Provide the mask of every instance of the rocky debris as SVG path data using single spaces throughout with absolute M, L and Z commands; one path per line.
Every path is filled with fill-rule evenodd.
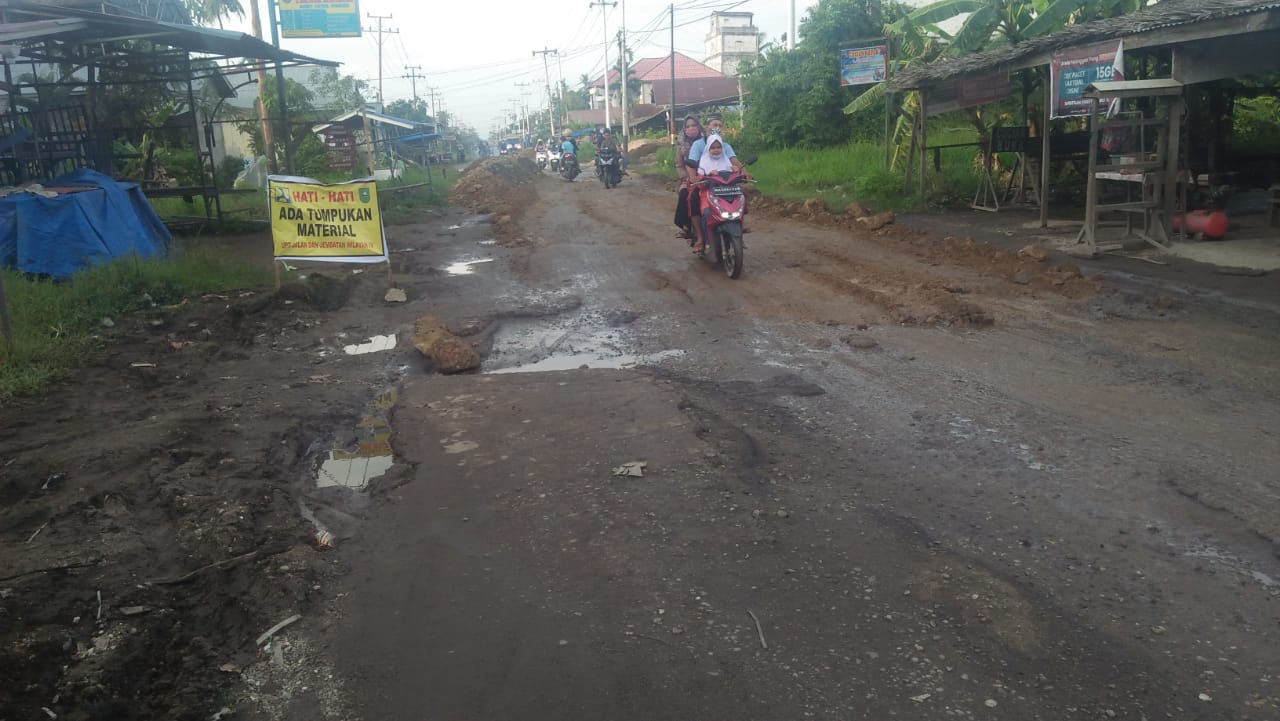
M 825 202 L 821 198 L 814 197 L 804 200 L 802 207 L 804 212 L 811 216 L 816 216 L 820 214 L 825 214 L 827 210 Z
M 1029 244 L 1020 249 L 1017 253 L 1018 258 L 1031 260 L 1037 262 L 1042 262 L 1046 260 L 1048 256 L 1048 250 L 1041 245 L 1035 244 Z
M 854 201 L 845 206 L 844 214 L 855 219 L 867 217 L 873 214 L 869 210 L 859 202 Z
M 856 222 L 867 230 L 872 231 L 880 230 L 886 226 L 894 223 L 896 219 L 896 215 L 892 212 L 884 212 L 864 217 L 857 217 Z
M 850 334 L 841 338 L 842 341 L 853 348 L 866 350 L 878 347 L 878 342 L 873 338 L 865 335 L 855 334 Z
M 389 288 L 384 297 L 384 301 L 390 303 L 402 303 L 407 301 L 407 296 L 405 291 L 400 288 Z
M 413 344 L 418 351 L 433 362 L 435 371 L 446 374 L 457 373 L 479 367 L 481 359 L 476 351 L 470 344 L 451 333 L 443 322 L 431 316 L 422 316 L 415 322 Z

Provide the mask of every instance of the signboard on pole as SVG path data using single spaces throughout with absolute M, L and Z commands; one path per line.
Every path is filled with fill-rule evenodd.
M 888 65 L 888 51 L 886 45 L 877 45 L 868 47 L 840 50 L 840 71 L 842 87 L 877 84 L 886 80 Z
M 361 36 L 361 21 L 357 0 L 279 0 L 281 36 L 287 38 L 344 38 Z
M 1051 60 L 1052 118 L 1060 118 L 1087 115 L 1092 103 L 1083 97 L 1083 91 L 1091 84 L 1101 81 L 1113 81 L 1114 68 L 1119 50 L 1119 45 L 1102 44 L 1083 48 L 1067 50 L 1054 54 Z
M 371 178 L 330 185 L 309 178 L 268 175 L 268 209 L 271 225 L 274 253 L 276 259 L 361 263 L 389 262 L 377 195 L 376 182 Z

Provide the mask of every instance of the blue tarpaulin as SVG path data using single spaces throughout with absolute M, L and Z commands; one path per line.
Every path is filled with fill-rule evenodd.
M 0 266 L 17 269 L 23 272 L 62 278 L 68 277 L 80 270 L 126 256 L 152 257 L 166 255 L 171 235 L 136 184 L 117 182 L 105 175 L 89 169 L 80 169 L 44 184 L 47 188 L 88 187 L 93 189 L 62 194 L 49 198 L 29 193 L 16 193 L 0 198 Z

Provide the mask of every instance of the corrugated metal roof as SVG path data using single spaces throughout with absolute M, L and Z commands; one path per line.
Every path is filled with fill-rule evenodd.
M 951 57 L 926 65 L 904 69 L 890 80 L 890 86 L 897 91 L 915 89 L 965 76 L 992 73 L 1002 68 L 1014 70 L 1029 66 L 1028 61 L 1065 48 L 1076 47 L 1200 23 L 1210 23 L 1249 14 L 1280 10 L 1280 0 L 1163 0 L 1157 4 L 1134 13 L 1065 27 L 1059 31 L 1012 45 L 959 57 Z
M 241 32 L 159 21 L 146 18 L 107 14 L 81 8 L 61 6 L 53 3 L 38 3 L 27 0 L 0 0 L 0 8 L 5 10 L 11 22 L 2 26 L 6 32 L 17 26 L 25 26 L 25 30 L 15 31 L 14 39 L 5 42 L 19 46 L 54 41 L 74 46 L 93 45 L 143 37 L 150 42 L 189 52 L 221 58 L 240 58 L 304 64 L 335 66 L 340 63 L 312 58 L 287 51 Z

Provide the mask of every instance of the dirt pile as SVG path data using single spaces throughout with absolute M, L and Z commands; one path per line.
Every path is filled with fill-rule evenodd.
M 523 213 L 537 202 L 537 191 L 534 182 L 540 172 L 531 158 L 502 156 L 487 159 L 472 165 L 459 179 L 449 196 L 449 203 L 480 213 L 493 215 L 491 221 L 497 239 L 508 241 L 515 237 L 519 219 Z
M 420 353 L 432 362 L 435 371 L 446 374 L 457 373 L 479 367 L 481 360 L 477 352 L 470 344 L 453 334 L 443 322 L 431 316 L 422 316 L 415 321 L 413 345 Z
M 629 161 L 633 163 L 638 163 L 645 162 L 655 157 L 657 152 L 662 148 L 670 146 L 670 142 L 665 140 L 657 139 L 643 139 L 632 141 L 629 148 L 628 157 Z

